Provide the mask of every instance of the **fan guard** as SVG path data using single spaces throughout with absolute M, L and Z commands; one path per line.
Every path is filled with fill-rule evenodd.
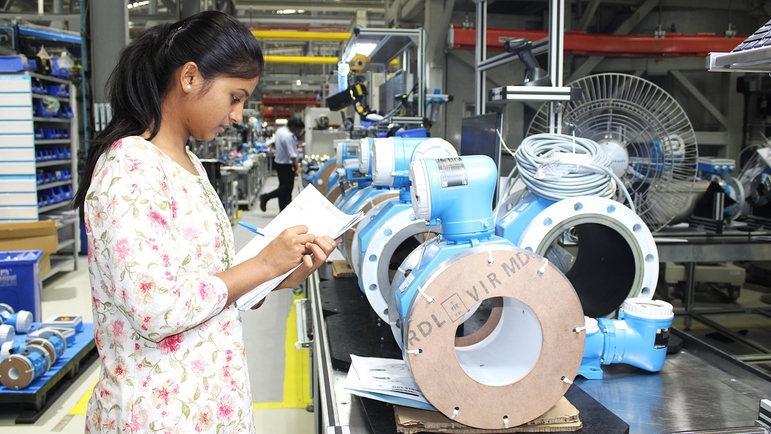
M 686 208 L 697 174 L 697 143 L 692 126 L 682 107 L 663 89 L 652 83 L 637 76 L 614 73 L 607 73 L 584 77 L 567 85 L 581 89 L 581 98 L 561 104 L 559 114 L 563 133 L 593 139 L 610 154 L 613 160 L 612 169 L 621 179 L 632 197 L 637 213 L 653 232 L 667 224 Z M 549 103 L 542 105 L 529 127 L 527 134 L 549 133 Z

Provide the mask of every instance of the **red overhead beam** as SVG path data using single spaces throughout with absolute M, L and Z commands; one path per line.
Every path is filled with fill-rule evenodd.
M 623 35 L 593 34 L 575 31 L 565 33 L 564 42 L 565 54 L 617 57 L 681 57 L 694 56 L 705 57 L 710 52 L 730 52 L 748 36 L 740 35 L 730 38 L 720 35 L 711 34 L 683 35 L 669 32 L 665 37 L 659 38 L 652 35 Z M 512 38 L 528 38 L 535 42 L 549 36 L 547 31 L 503 29 L 487 29 L 487 49 L 502 51 L 504 42 Z M 450 39 L 454 49 L 474 49 L 476 45 L 476 30 L 454 26 L 450 31 Z
M 305 97 L 298 97 L 274 96 L 264 95 L 262 99 L 262 104 L 266 106 L 290 106 L 294 105 L 311 106 L 318 106 L 321 102 L 313 96 Z

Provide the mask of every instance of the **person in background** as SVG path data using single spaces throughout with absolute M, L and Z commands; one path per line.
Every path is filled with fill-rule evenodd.
M 295 178 L 300 173 L 299 156 L 297 150 L 297 142 L 299 137 L 303 134 L 305 125 L 299 118 L 290 118 L 285 126 L 283 126 L 276 131 L 275 138 L 275 159 L 273 167 L 275 168 L 277 174 L 279 185 L 275 190 L 260 196 L 260 209 L 265 213 L 267 202 L 273 198 L 278 198 L 279 206 L 279 210 L 283 210 L 291 201 Z
M 264 66 L 262 50 L 248 29 L 234 17 L 208 10 L 175 23 L 149 28 L 122 51 L 108 83 L 108 93 L 114 114 L 110 123 L 90 145 L 86 169 L 74 202 L 82 209 L 88 241 L 88 269 L 90 277 L 95 341 L 102 370 L 89 402 L 85 429 L 87 433 L 247 433 L 255 432 L 241 318 L 234 302 L 245 293 L 301 264 L 278 288 L 296 287 L 324 262 L 338 241 L 309 234 L 306 226 L 292 227 L 277 235 L 258 255 L 234 266 L 235 248 L 231 223 L 198 158 L 185 147 L 189 137 L 208 142 L 233 122 L 241 123 L 244 102 L 254 90 Z

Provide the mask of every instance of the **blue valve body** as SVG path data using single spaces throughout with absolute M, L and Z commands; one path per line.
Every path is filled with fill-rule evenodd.
M 620 319 L 598 318 L 599 331 L 587 335 L 584 354 L 581 366 L 577 374 L 589 379 L 600 379 L 604 376 L 600 365 L 605 365 L 623 363 L 651 372 L 658 372 L 663 366 L 667 352 L 669 333 L 673 318 L 663 319 L 656 319 L 644 318 L 622 312 L 618 315 Z

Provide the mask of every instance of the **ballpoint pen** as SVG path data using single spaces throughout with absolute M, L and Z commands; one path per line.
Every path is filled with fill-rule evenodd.
M 257 235 L 265 237 L 267 235 L 261 232 L 260 232 L 259 228 L 251 224 L 240 221 L 238 221 L 238 224 Z

